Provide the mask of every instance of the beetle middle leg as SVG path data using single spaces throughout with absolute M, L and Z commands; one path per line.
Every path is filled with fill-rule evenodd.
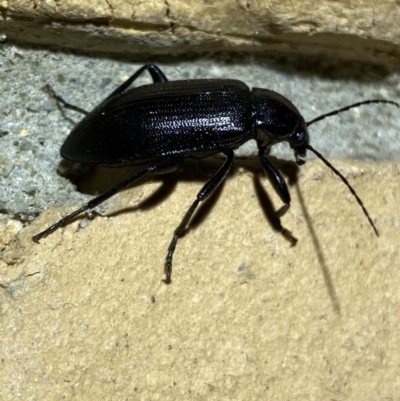
M 165 271 L 166 277 L 163 281 L 167 284 L 171 283 L 172 263 L 173 255 L 176 247 L 177 241 L 184 231 L 200 202 L 206 200 L 221 184 L 226 178 L 232 165 L 234 154 L 232 150 L 225 152 L 227 158 L 224 163 L 220 168 L 206 183 L 198 193 L 195 200 L 187 211 L 178 227 L 175 229 L 173 237 L 168 249 L 165 266 Z

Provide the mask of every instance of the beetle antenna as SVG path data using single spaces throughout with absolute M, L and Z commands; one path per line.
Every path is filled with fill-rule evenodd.
M 374 231 L 377 237 L 378 235 L 379 238 L 379 233 L 367 210 L 364 205 L 360 197 L 359 197 L 354 189 L 349 182 L 333 165 L 316 150 L 310 145 L 307 145 L 307 149 L 311 151 L 328 167 L 338 176 L 340 177 L 344 184 L 345 184 L 356 199 L 362 210 L 364 214 L 367 218 Z
M 393 101 L 381 99 L 370 99 L 372 100 L 367 100 L 355 103 L 344 107 L 319 116 L 310 121 L 306 122 L 307 127 L 316 122 L 324 119 L 331 116 L 336 115 L 342 112 L 350 110 L 350 109 L 358 107 L 362 105 L 371 104 L 383 103 L 384 104 L 390 104 L 395 106 L 400 109 L 400 104 Z
M 328 167 L 338 176 L 340 177 L 344 184 L 348 187 L 350 191 L 356 199 L 362 210 L 365 216 L 366 216 L 376 235 L 379 236 L 379 233 L 369 214 L 364 205 L 362 201 L 359 197 L 354 189 L 343 175 L 326 159 L 316 150 L 310 145 L 305 146 L 311 151 Z M 390 104 L 400 108 L 400 104 L 396 102 L 390 100 L 380 99 L 372 99 L 359 102 L 340 108 L 319 116 L 305 123 L 307 127 L 313 124 L 326 118 L 354 108 L 358 107 L 362 105 L 373 104 Z

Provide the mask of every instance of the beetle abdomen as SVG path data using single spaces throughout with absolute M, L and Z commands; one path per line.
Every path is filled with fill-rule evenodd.
M 251 100 L 251 94 L 247 86 L 236 80 L 190 80 L 188 81 L 174 81 L 141 86 L 107 99 L 77 125 L 61 148 L 61 156 L 78 162 L 102 164 L 137 163 L 158 160 L 163 157 L 181 156 L 204 157 L 225 150 L 233 149 L 254 136 L 252 128 L 254 111 Z

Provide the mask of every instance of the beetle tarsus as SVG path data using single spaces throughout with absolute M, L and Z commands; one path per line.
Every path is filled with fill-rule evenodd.
M 176 234 L 174 234 L 173 238 L 168 248 L 168 251 L 165 264 L 164 272 L 166 276 L 166 277 L 163 281 L 164 283 L 169 284 L 171 283 L 172 267 L 172 263 L 173 255 L 179 236 Z
M 51 226 L 49 227 L 45 230 L 34 236 L 31 238 L 37 243 L 39 243 L 40 239 L 45 238 L 59 228 L 65 225 L 77 216 L 79 215 L 90 208 L 89 204 L 84 205 L 84 206 L 68 215 Z
M 275 213 L 275 215 L 277 218 L 281 218 L 289 209 L 290 208 L 290 204 L 286 204 L 284 205 L 278 209 Z

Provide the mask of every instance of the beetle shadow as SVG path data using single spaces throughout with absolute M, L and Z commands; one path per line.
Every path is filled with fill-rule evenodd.
M 212 212 L 222 194 L 226 181 L 230 179 L 236 173 L 239 168 L 243 168 L 251 172 L 253 176 L 256 193 L 265 216 L 273 230 L 281 234 L 292 246 L 296 245 L 297 240 L 288 229 L 282 226 L 281 220 L 277 215 L 267 191 L 263 188 L 260 177 L 265 173 L 254 162 L 252 158 L 236 159 L 226 180 L 212 192 L 208 198 L 200 203 L 181 236 L 181 239 L 188 233 L 202 224 Z M 126 213 L 149 209 L 153 208 L 160 204 L 171 195 L 179 182 L 200 182 L 204 185 L 217 171 L 222 164 L 223 160 L 215 158 L 206 160 L 186 160 L 184 168 L 182 170 L 169 174 L 152 176 L 147 179 L 153 181 L 161 181 L 162 185 L 153 193 L 137 205 L 120 209 L 107 215 L 111 217 Z M 274 163 L 288 180 L 289 185 L 293 185 L 297 181 L 298 171 L 298 167 L 295 163 L 282 161 L 271 157 L 274 161 Z M 199 190 L 198 188 L 188 199 L 187 204 L 182 211 L 182 218 L 190 206 L 195 200 Z M 120 181 L 114 179 L 114 186 Z M 126 189 L 136 186 L 134 184 L 126 188 Z M 127 173 L 126 178 L 131 175 Z M 181 221 L 177 221 L 177 226 L 180 222 Z M 140 183 L 146 182 L 146 179 Z M 104 191 L 108 189 L 105 186 Z
M 300 206 L 308 228 L 322 273 L 327 290 L 335 311 L 340 315 L 340 304 L 331 276 L 323 251 L 321 244 L 318 239 L 317 233 L 314 229 L 312 221 L 307 209 L 298 181 L 299 166 L 293 162 L 287 162 L 278 160 L 274 160 L 274 164 L 285 177 L 289 187 L 295 187 L 300 204 Z M 263 186 L 260 179 L 260 175 L 254 174 L 254 184 L 256 193 L 265 216 L 274 230 L 280 233 L 290 242 L 292 246 L 296 245 L 297 240 L 288 229 L 282 226 L 280 219 L 276 214 L 271 200 Z
M 154 175 L 130 185 L 122 191 L 150 181 L 157 181 L 163 183 L 151 195 L 140 201 L 137 205 L 119 209 L 111 213 L 106 214 L 110 217 L 141 210 L 152 209 L 168 198 L 174 191 L 178 183 L 184 181 L 205 183 L 218 169 L 224 161 L 218 158 L 199 160 L 186 160 L 183 169 L 170 174 Z M 303 214 L 312 240 L 328 291 L 335 311 L 340 314 L 340 305 L 323 252 L 322 248 L 314 228 L 298 183 L 299 166 L 293 162 L 280 160 L 271 156 L 274 165 L 283 175 L 289 187 L 295 187 Z M 81 170 L 74 170 L 77 176 L 71 179 L 71 174 L 67 175 L 74 183 L 80 192 L 95 195 L 116 185 L 144 167 L 136 167 L 108 168 L 99 166 L 85 167 Z M 274 231 L 282 235 L 292 246 L 296 245 L 297 240 L 290 231 L 282 225 L 281 220 L 277 215 L 271 199 L 261 182 L 261 178 L 264 174 L 253 158 L 235 158 L 234 165 L 228 179 L 241 167 L 253 173 L 253 183 L 260 206 L 266 219 Z M 201 203 L 192 217 L 182 236 L 199 226 L 211 212 L 222 193 L 226 180 L 206 200 Z M 188 201 L 187 208 L 196 200 L 197 190 Z M 182 210 L 182 217 L 187 209 Z
M 217 171 L 223 163 L 223 158 L 211 158 L 199 160 L 186 160 L 183 169 L 169 174 L 149 176 L 124 188 L 121 192 L 149 182 L 161 182 L 160 186 L 151 194 L 134 206 L 123 207 L 106 215 L 110 217 L 133 212 L 155 208 L 166 200 L 174 191 L 179 182 L 200 182 L 204 185 Z M 133 166 L 114 168 L 100 166 L 74 165 L 68 165 L 67 161 L 62 168 L 69 172 L 62 174 L 75 184 L 79 192 L 95 196 L 108 190 L 131 176 L 144 167 Z M 263 189 L 259 178 L 255 178 L 257 192 L 267 220 L 275 231 L 279 232 L 294 245 L 297 240 L 291 235 L 290 231 L 282 227 L 280 220 L 276 215 L 267 192 Z M 191 230 L 201 225 L 216 205 L 225 185 L 225 180 L 206 200 L 200 203 L 182 236 Z M 239 168 L 243 168 L 251 172 L 254 177 L 259 177 L 264 172 L 256 164 L 254 158 L 237 158 L 227 179 L 228 181 Z M 196 190 L 188 200 L 187 209 L 193 203 L 199 190 Z M 287 170 L 287 163 L 274 161 L 282 170 Z M 289 182 L 293 181 L 295 174 L 291 173 L 292 169 L 284 174 L 290 178 Z M 186 210 L 182 209 L 182 219 Z
M 126 213 L 151 209 L 164 202 L 174 191 L 179 182 L 198 182 L 205 183 L 218 169 L 223 162 L 220 158 L 209 161 L 191 160 L 186 160 L 183 169 L 167 174 L 150 175 L 129 185 L 119 192 L 122 192 L 131 188 L 138 187 L 149 182 L 160 182 L 161 184 L 154 192 L 141 201 L 136 205 L 118 209 L 119 210 L 106 214 L 111 217 Z M 68 166 L 68 173 L 62 174 L 76 185 L 78 191 L 82 193 L 97 196 L 102 193 L 117 185 L 139 171 L 143 169 L 143 166 L 129 166 L 113 168 L 100 166 Z M 223 185 L 221 185 L 203 202 L 201 202 L 195 213 L 190 221 L 188 228 L 193 228 L 201 223 L 212 209 L 218 198 Z M 196 198 L 197 190 L 188 201 L 187 208 Z
M 144 199 L 140 200 L 135 206 L 124 207 L 112 212 L 106 212 L 107 216 L 111 217 L 140 210 L 146 210 L 154 208 L 163 202 L 174 192 L 179 180 L 179 175 L 173 174 L 154 175 L 146 177 L 131 184 L 118 193 L 121 193 L 132 188 L 137 188 L 149 182 L 161 182 L 161 185 L 152 193 Z M 135 167 L 109 168 L 96 166 L 92 172 L 90 172 L 74 182 L 80 192 L 93 195 L 105 192 L 131 176 L 136 172 L 140 171 L 144 167 Z
M 333 305 L 334 311 L 340 315 L 341 311 L 339 299 L 333 283 L 330 271 L 323 253 L 323 249 L 319 240 L 306 206 L 299 184 L 296 181 L 295 186 L 299 201 L 305 221 L 313 243 L 317 256 L 318 261 L 323 275 L 324 281 L 328 291 L 329 296 Z
M 62 49 L 63 53 L 92 59 L 96 61 L 101 58 L 117 62 L 128 63 L 135 63 L 176 64 L 183 62 L 195 64 L 197 60 L 208 60 L 223 63 L 228 66 L 233 65 L 239 65 L 248 66 L 254 64 L 264 64 L 266 68 L 290 75 L 315 76 L 325 79 L 340 80 L 355 80 L 361 82 L 378 82 L 385 79 L 394 71 L 399 71 L 400 67 L 394 63 L 389 67 L 383 64 L 371 63 L 360 60 L 352 60 L 331 55 L 303 54 L 290 51 L 271 49 L 259 53 L 252 51 L 216 51 L 210 52 L 186 51 L 182 53 L 153 55 L 149 58 L 149 53 L 138 54 L 98 51 L 89 51 L 85 49 Z M 313 43 L 315 35 L 311 38 L 309 34 L 296 32 L 296 40 L 304 44 L 308 42 Z M 55 49 L 51 46 L 36 44 L 37 45 L 19 43 L 19 47 L 29 49 L 33 46 L 38 49 Z M 285 42 L 284 36 L 288 37 L 287 43 L 293 43 L 293 34 L 282 34 L 279 29 L 280 38 Z M 352 35 L 351 40 L 355 48 L 364 46 L 364 39 L 358 39 L 360 43 L 355 45 L 356 39 Z M 319 33 L 318 36 L 323 39 L 326 35 Z M 346 34 L 341 34 L 342 38 L 346 38 Z M 235 78 L 231 76 L 225 78 Z
M 142 211 L 152 209 L 156 207 L 160 204 L 164 202 L 174 191 L 177 185 L 179 180 L 177 177 L 166 176 L 162 176 L 151 180 L 154 181 L 161 181 L 161 184 L 154 192 L 134 206 L 120 208 L 116 211 L 107 214 L 108 217 L 118 216 L 122 214 L 136 212 L 141 209 Z M 134 184 L 127 187 L 126 190 L 136 186 Z M 140 182 L 140 184 L 146 183 L 146 180 Z

